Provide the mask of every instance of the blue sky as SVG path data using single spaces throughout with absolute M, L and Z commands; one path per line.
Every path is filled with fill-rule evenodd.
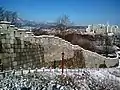
M 116 24 L 120 25 L 120 0 L 0 0 L 0 5 L 6 8 L 6 9 L 11 10 L 18 12 L 19 16 L 23 18 L 28 20 L 43 21 L 54 21 L 60 16 L 65 14 L 69 16 L 70 20 L 74 22 L 76 24 L 84 25 L 93 24 L 106 23 L 108 20 L 110 24 Z

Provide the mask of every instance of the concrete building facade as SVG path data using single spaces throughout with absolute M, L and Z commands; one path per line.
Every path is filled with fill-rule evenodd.
M 112 25 L 106 24 L 108 25 L 101 24 L 97 24 L 99 25 L 88 25 L 88 28 L 86 28 L 86 32 L 89 34 L 94 34 L 92 35 L 97 34 L 95 35 L 100 34 L 104 35 L 106 32 L 110 35 L 111 35 L 115 34 L 120 33 L 120 28 L 116 25 Z

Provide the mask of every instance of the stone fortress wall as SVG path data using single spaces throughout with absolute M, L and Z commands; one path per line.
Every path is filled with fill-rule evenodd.
M 99 67 L 100 64 L 104 64 L 104 60 L 105 62 L 105 63 L 107 66 L 108 67 L 116 65 L 119 61 L 118 57 L 114 58 L 107 58 L 94 52 L 92 52 L 88 50 L 86 50 L 77 45 L 72 45 L 70 42 L 66 41 L 65 40 L 58 37 L 47 35 L 43 35 L 39 36 L 34 36 L 34 38 L 38 38 L 39 39 L 39 43 L 44 46 L 45 53 L 44 55 L 45 61 L 52 61 L 57 60 L 55 61 L 59 60 L 57 61 L 61 60 L 61 52 L 64 52 L 65 54 L 65 56 L 64 56 L 66 60 L 68 60 L 72 58 L 73 58 L 73 62 L 75 62 L 75 54 L 78 50 L 80 52 L 82 53 L 79 53 L 81 55 L 82 54 L 82 56 L 80 56 L 78 54 L 76 59 L 79 60 L 80 60 L 80 58 L 84 59 L 85 65 L 85 67 L 89 67 L 93 68 L 95 67 Z
M 99 67 L 99 65 L 104 63 L 104 60 L 107 66 L 108 67 L 116 65 L 119 61 L 118 62 L 118 58 L 112 58 L 114 59 L 108 58 L 107 58 L 96 53 L 86 50 L 85 50 L 77 45 L 73 45 L 69 42 L 62 39 L 61 38 L 50 35 L 48 35 L 34 36 L 32 32 L 25 32 L 25 30 L 14 27 L 14 25 L 10 25 L 10 23 L 6 22 L 1 22 L 0 25 L 1 28 L 0 29 L 1 37 L 0 35 L 1 41 L 0 39 L 2 49 L 0 54 L 0 58 L 3 64 L 4 68 L 9 68 L 9 67 L 13 68 L 17 68 L 21 67 L 26 68 L 30 67 L 33 68 L 37 67 L 48 66 L 48 67 L 53 65 L 54 61 L 56 61 L 59 67 L 62 57 L 61 54 L 63 52 L 65 53 L 64 57 L 65 61 L 65 67 L 74 67 L 72 68 L 79 67 L 90 67 L 94 68 L 95 67 Z
M 44 62 L 44 48 L 39 44 L 29 42 L 31 41 L 26 41 L 24 40 L 25 32 L 26 31 L 17 28 L 13 25 L 11 25 L 9 24 L 11 23 L 3 21 L 5 22 L 0 22 L 0 48 L 1 46 L 0 55 L 0 59 L 3 66 L 3 69 L 20 69 L 18 68 L 22 67 L 26 69 L 28 69 L 28 67 L 34 68 L 38 67 L 42 67 L 42 63 Z

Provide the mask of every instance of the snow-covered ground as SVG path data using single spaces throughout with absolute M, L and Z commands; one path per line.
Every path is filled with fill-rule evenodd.
M 22 69 L 18 71 L 14 71 L 14 70 L 6 72 L 6 73 L 4 76 L 1 72 L 0 85 L 0 90 L 120 90 L 120 68 L 115 68 L 99 69 L 95 68 L 91 69 L 90 68 L 80 69 L 64 69 L 64 74 L 61 73 L 61 69 L 47 69 L 41 68 L 43 69 L 27 70 L 22 70 Z

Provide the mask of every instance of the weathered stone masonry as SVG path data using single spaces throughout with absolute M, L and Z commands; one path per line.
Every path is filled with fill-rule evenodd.
M 61 53 L 64 52 L 65 66 L 65 67 L 70 68 L 82 68 L 86 67 L 91 68 L 99 67 L 99 65 L 104 63 L 104 60 L 107 66 L 108 67 L 116 65 L 119 61 L 119 59 L 117 58 L 107 58 L 98 54 L 84 49 L 77 45 L 73 45 L 69 42 L 62 39 L 61 38 L 49 35 L 34 36 L 32 33 L 33 32 L 25 32 L 25 30 L 19 29 L 7 22 L 1 22 L 0 25 L 0 60 L 3 65 L 3 67 L 4 69 L 13 68 L 17 69 L 21 67 L 26 68 L 26 69 L 29 67 L 34 68 L 38 67 L 39 68 L 45 66 L 47 67 L 54 66 L 54 62 L 56 62 L 56 66 L 59 67 L 60 67 L 61 61 L 62 58 Z
M 35 68 L 37 67 L 38 68 L 42 67 L 44 63 L 44 48 L 39 44 L 41 43 L 32 43 L 29 41 L 25 41 L 24 38 L 25 38 L 23 34 L 24 34 L 24 31 L 18 32 L 18 28 L 16 31 L 15 27 L 11 27 L 9 23 L 2 22 L 0 25 L 1 26 L 3 27 L 0 30 L 0 58 L 1 62 L 3 65 L 3 69 L 15 69 L 13 68 L 18 69 L 21 67 L 28 69 L 28 67 Z M 17 34 L 20 33 L 20 36 Z

